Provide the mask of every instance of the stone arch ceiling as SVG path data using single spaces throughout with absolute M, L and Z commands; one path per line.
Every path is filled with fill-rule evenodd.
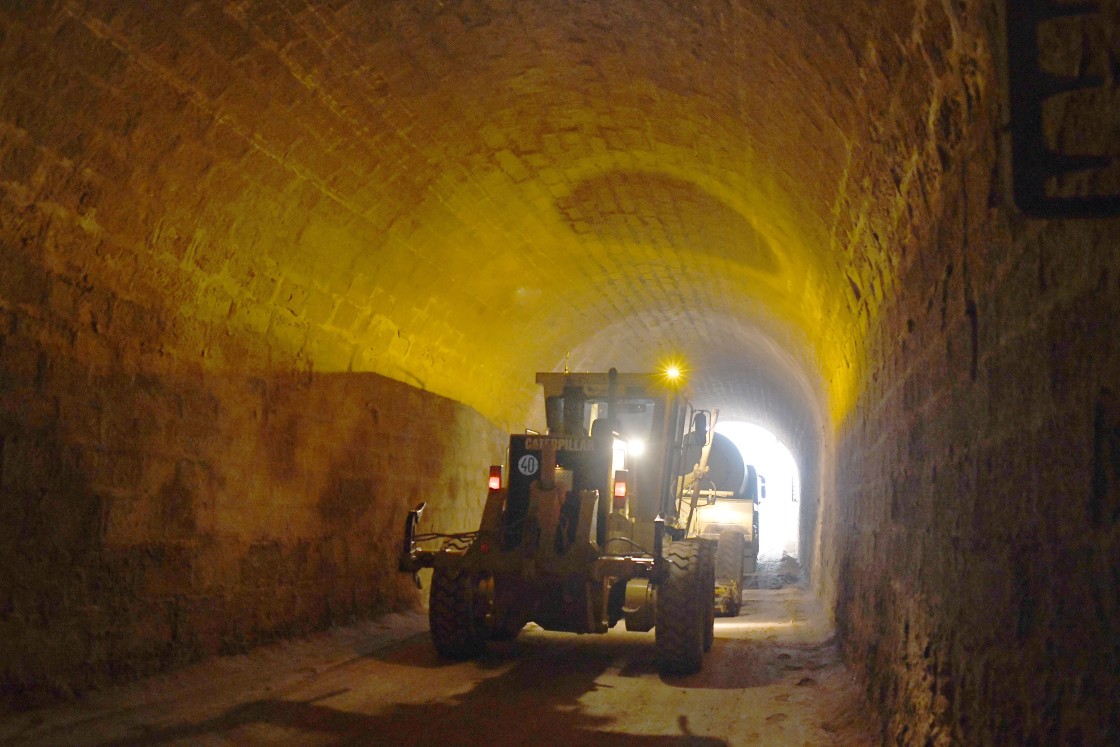
M 322 372 L 374 371 L 470 404 L 499 423 L 522 424 L 535 393 L 531 372 L 562 367 L 645 367 L 672 355 L 686 359 L 702 398 L 730 397 L 727 411 L 764 420 L 790 437 L 846 414 L 858 392 L 863 336 L 890 292 L 898 258 L 878 241 L 896 228 L 912 176 L 933 150 L 920 133 L 946 60 L 925 53 L 928 44 L 952 52 L 962 44 L 946 3 L 894 4 L 888 9 L 777 0 L 711 3 L 613 2 L 246 2 L 141 5 L 101 10 L 97 3 L 63 9 L 54 28 L 60 44 L 75 36 L 116 89 L 68 90 L 70 108 L 99 108 L 99 125 L 75 142 L 93 199 L 77 206 L 87 231 L 105 242 L 90 271 L 122 293 L 164 298 L 182 314 L 222 327 L 198 354 L 214 367 L 243 365 L 246 346 L 227 341 L 263 334 L 273 342 L 258 364 L 305 366 Z M 890 79 L 904 63 L 930 87 L 916 96 L 917 124 L 882 116 L 906 95 Z M 900 148 L 893 171 L 872 169 L 867 143 Z M 129 216 L 97 202 L 96 193 L 111 189 L 127 194 Z M 898 201 L 894 213 L 867 210 L 883 189 Z M 120 246 L 131 240 L 149 254 L 134 268 Z M 18 40 L 6 40 L 6 55 L 19 55 Z

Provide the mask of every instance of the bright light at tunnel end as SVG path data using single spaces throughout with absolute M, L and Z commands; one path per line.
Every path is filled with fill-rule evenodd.
M 716 431 L 731 440 L 739 449 L 746 463 L 754 465 L 759 475 L 765 477 L 767 494 L 756 506 L 760 520 L 759 535 L 759 560 L 778 560 L 786 555 L 799 557 L 800 505 L 797 501 L 800 483 L 796 461 L 792 453 L 773 432 L 761 426 L 743 421 L 721 420 L 716 427 Z

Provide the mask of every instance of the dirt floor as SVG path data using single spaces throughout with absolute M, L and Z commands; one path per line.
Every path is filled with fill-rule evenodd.
M 826 615 L 812 596 L 798 585 L 796 563 L 788 559 L 760 565 L 756 586 L 746 590 L 740 616 L 716 619 L 716 641 L 699 675 L 661 678 L 655 667 L 653 633 L 637 634 L 618 629 L 600 637 L 550 633 L 530 625 L 515 642 L 495 645 L 481 661 L 442 663 L 436 656 L 426 635 L 426 617 L 418 614 L 395 615 L 307 639 L 266 646 L 242 656 L 220 658 L 170 674 L 90 694 L 74 703 L 8 716 L 0 722 L 0 744 L 69 745 L 658 745 L 872 745 L 880 743 L 849 672 L 839 660 Z

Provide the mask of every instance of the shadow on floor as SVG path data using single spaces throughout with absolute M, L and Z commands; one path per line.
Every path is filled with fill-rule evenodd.
M 224 742 L 243 744 L 312 742 L 348 745 L 460 745 L 464 747 L 504 745 L 616 745 L 639 747 L 686 744 L 707 747 L 727 746 L 725 740 L 691 735 L 684 702 L 675 720 L 679 734 L 666 736 L 627 734 L 611 730 L 613 717 L 587 715 L 580 706 L 580 698 L 598 687 L 596 681 L 620 655 L 616 647 L 560 646 L 551 651 L 533 641 L 497 647 L 478 662 L 486 669 L 497 669 L 516 659 L 509 671 L 478 680 L 468 692 L 430 703 L 395 705 L 382 713 L 364 714 L 359 711 L 372 705 L 346 698 L 350 689 L 325 694 L 309 700 L 264 699 L 241 704 L 205 721 L 152 730 L 106 744 L 117 747 Z M 418 651 L 422 644 L 384 653 L 386 659 L 432 667 L 432 678 L 439 678 L 439 668 Z M 525 646 L 533 650 L 533 656 L 525 656 Z

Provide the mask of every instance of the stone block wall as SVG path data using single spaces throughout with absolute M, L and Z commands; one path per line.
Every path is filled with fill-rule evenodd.
M 394 568 L 406 508 L 428 499 L 425 525 L 438 530 L 474 528 L 485 496 L 486 466 L 502 457 L 506 430 L 469 407 L 429 393 L 417 376 L 438 357 L 434 348 L 411 340 L 383 317 L 394 296 L 380 282 L 408 277 L 411 255 L 374 278 L 342 255 L 378 258 L 379 226 L 355 216 L 376 199 L 343 200 L 337 144 L 315 118 L 268 110 L 282 103 L 314 109 L 320 100 L 288 74 L 274 49 L 252 50 L 215 3 L 180 11 L 126 1 L 86 7 L 9 5 L 0 8 L 0 704 L 20 706 L 364 615 L 416 605 L 418 593 Z M 281 91 L 233 73 L 230 60 L 266 59 L 252 68 L 268 81 L 297 86 Z M 333 183 L 307 165 L 339 170 Z
M 965 284 L 948 280 L 950 304 L 942 333 L 940 311 L 922 313 L 946 282 L 927 279 L 927 298 L 915 297 L 896 330 L 907 351 L 888 360 L 898 376 L 884 379 L 841 440 L 837 483 L 842 515 L 835 532 L 845 551 L 838 572 L 837 619 L 850 658 L 867 664 L 869 693 L 888 718 L 887 736 L 897 744 L 1103 744 L 1119 733 L 1115 705 L 1120 697 L 1120 488 L 1114 392 L 1120 382 L 1120 347 L 1116 343 L 1116 319 L 1120 317 L 1120 280 L 1104 226 L 1047 227 L 1008 250 L 997 274 L 973 278 L 974 307 L 965 299 Z M 1059 253 L 1066 271 L 1059 284 L 1046 287 L 1047 263 Z M 965 259 L 958 250 L 948 262 Z
M 417 589 L 394 569 L 405 510 L 422 500 L 430 501 L 424 527 L 446 530 L 474 528 L 485 496 L 486 466 L 502 456 L 505 434 L 467 406 L 376 375 L 262 367 L 260 355 L 246 357 L 246 369 L 207 369 L 188 350 L 204 342 L 185 334 L 152 338 L 143 328 L 171 325 L 167 310 L 132 302 L 46 266 L 7 225 L 0 237 L 0 511 L 0 703 L 21 707 L 196 659 L 418 603 Z M 144 365 L 134 349 L 146 345 L 163 346 L 158 362 Z M 266 339 L 242 343 L 267 350 Z M 78 257 L 85 247 L 74 243 L 69 250 Z
M 940 164 L 924 170 L 930 189 L 907 209 L 917 219 L 898 240 L 909 257 L 896 296 L 872 336 L 866 387 L 856 410 L 840 431 L 834 468 L 836 493 L 825 527 L 830 577 L 836 579 L 836 617 L 845 652 L 863 668 L 869 695 L 884 717 L 883 743 L 906 745 L 1015 744 L 1019 745 L 1114 744 L 1120 737 L 1120 473 L 1120 435 L 1115 404 L 1120 385 L 1120 220 L 1031 220 L 1018 213 L 1004 197 L 1009 184 L 997 152 L 998 110 L 994 68 L 978 65 L 986 95 L 966 102 L 974 114 L 938 137 L 946 145 Z M 1096 121 L 1111 122 L 1102 101 Z M 1063 127 L 1089 126 L 1068 120 Z

